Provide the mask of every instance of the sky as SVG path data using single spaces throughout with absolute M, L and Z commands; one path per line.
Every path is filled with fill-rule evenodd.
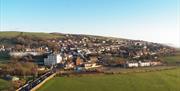
M 170 44 L 177 47 L 180 47 L 180 0 L 0 0 L 0 31 L 14 31 L 37 32 L 56 32 L 65 33 L 82 34 L 86 34 L 106 36 L 125 38 L 131 39 L 142 40 L 161 43 Z

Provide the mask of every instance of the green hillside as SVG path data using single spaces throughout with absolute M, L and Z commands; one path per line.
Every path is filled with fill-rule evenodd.
M 8 31 L 6 32 L 0 32 L 0 38 L 11 38 L 16 37 L 20 35 L 23 36 L 21 35 L 26 36 L 38 38 L 46 38 L 44 39 L 53 38 L 61 38 L 65 36 L 58 34 L 60 35 L 56 35 L 48 33 L 32 32 L 18 32 L 12 31 Z
M 91 76 L 73 77 L 56 77 L 44 84 L 38 91 L 180 91 L 180 85 L 179 87 L 180 81 L 180 68 L 176 69 L 152 72 L 140 73 L 134 73 L 118 75 L 95 75 Z

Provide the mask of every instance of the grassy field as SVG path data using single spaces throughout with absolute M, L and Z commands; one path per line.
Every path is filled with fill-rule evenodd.
M 0 79 L 0 91 L 6 90 L 10 88 L 11 86 L 9 82 L 2 79 Z
M 42 33 L 38 32 L 40 33 L 34 32 L 17 32 L 11 31 L 9 32 L 0 32 L 0 38 L 12 38 L 17 36 L 21 34 L 26 36 L 40 38 L 46 38 L 44 39 L 53 38 L 60 38 L 64 36 L 60 35 L 56 35 L 47 33 Z
M 173 56 L 162 57 L 162 60 L 168 63 L 169 64 L 176 64 L 176 62 L 180 62 L 180 54 Z
M 150 72 L 142 73 L 135 73 L 116 75 L 94 75 L 78 77 L 56 77 L 44 84 L 38 91 L 180 91 L 180 85 L 179 87 L 180 81 L 180 68 L 176 68 L 178 69 L 167 70 Z

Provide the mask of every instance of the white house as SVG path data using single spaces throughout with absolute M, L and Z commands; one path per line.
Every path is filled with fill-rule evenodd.
M 5 49 L 4 45 L 1 46 L 0 44 L 0 51 L 5 51 Z
M 49 66 L 50 66 L 60 63 L 62 60 L 62 56 L 59 54 L 50 54 L 50 56 L 49 54 L 47 58 L 44 58 L 44 65 Z
M 139 61 L 139 65 L 140 67 L 144 67 L 151 66 L 151 63 L 149 62 L 143 62 Z
M 127 61 L 126 66 L 131 68 L 132 67 L 138 67 L 138 63 L 136 62 L 128 62 Z
M 10 56 L 21 57 L 29 55 L 38 56 L 36 55 L 41 55 L 43 53 L 39 52 L 10 52 L 10 54 L 9 52 Z

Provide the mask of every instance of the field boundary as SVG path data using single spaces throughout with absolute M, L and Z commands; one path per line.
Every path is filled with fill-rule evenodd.
M 179 67 L 177 66 L 169 66 L 171 67 L 166 67 L 151 69 L 149 68 L 145 69 L 147 68 L 143 69 L 144 68 L 138 69 L 135 68 L 131 69 L 124 69 L 117 71 L 109 70 L 111 71 L 104 71 L 90 72 L 82 72 L 78 73 L 74 72 L 61 73 L 57 73 L 57 77 L 70 77 L 77 76 L 81 77 L 79 76 L 90 75 L 114 75 L 118 74 L 116 75 L 121 74 L 119 75 L 124 74 L 139 73 L 154 72 L 168 70 L 176 69 Z

